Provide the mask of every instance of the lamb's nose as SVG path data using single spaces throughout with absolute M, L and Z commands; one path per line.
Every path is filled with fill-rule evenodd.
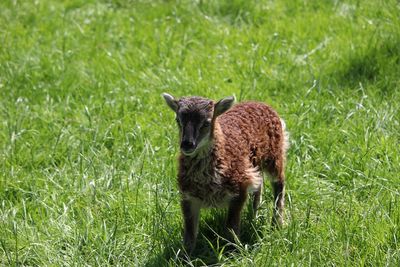
M 195 148 L 195 143 L 192 141 L 185 140 L 181 142 L 181 149 L 186 152 L 189 152 L 194 150 Z

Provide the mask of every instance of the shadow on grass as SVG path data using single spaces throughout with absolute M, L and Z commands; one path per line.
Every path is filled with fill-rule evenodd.
M 400 36 L 398 39 L 394 38 L 387 40 L 382 40 L 371 46 L 366 49 L 361 49 L 350 54 L 348 64 L 343 64 L 343 66 L 333 71 L 331 76 L 337 81 L 340 86 L 358 87 L 360 83 L 364 84 L 373 83 L 379 83 L 379 88 L 382 93 L 389 94 L 395 90 L 393 83 L 397 81 L 397 74 L 400 70 Z
M 245 24 L 252 24 L 259 25 L 263 23 L 265 19 L 265 17 L 256 4 L 250 1 L 242 0 L 223 0 L 221 1 L 210 1 L 202 2 L 201 0 L 198 6 L 202 13 L 208 16 L 218 18 L 232 25 L 237 26 Z
M 203 218 L 200 222 L 199 229 L 199 233 L 195 249 L 189 257 L 182 246 L 181 234 L 174 240 L 170 240 L 163 246 L 164 250 L 147 261 L 146 266 L 167 266 L 171 264 L 197 266 L 211 265 L 218 264 L 224 258 L 230 257 L 239 252 L 245 246 L 251 246 L 257 243 L 263 236 L 263 231 L 261 231 L 260 226 L 270 225 L 270 220 L 267 220 L 266 217 L 260 216 L 256 219 L 253 219 L 250 211 L 244 211 L 242 215 L 241 226 L 240 243 L 233 243 L 229 241 L 230 233 L 225 227 L 226 217 L 226 210 L 222 209 L 215 209 L 203 212 Z

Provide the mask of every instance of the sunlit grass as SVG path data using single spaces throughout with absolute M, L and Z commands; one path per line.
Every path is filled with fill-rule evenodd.
M 0 265 L 30 265 L 98 265 L 142 266 L 219 264 L 229 266 L 259 266 L 282 265 L 398 266 L 400 262 L 400 181 L 399 134 L 400 111 L 400 7 L 396 1 L 80 1 L 1 1 L 0 9 Z M 223 236 L 224 211 L 203 211 L 197 248 L 190 260 L 183 255 L 181 244 L 182 222 L 176 183 L 177 131 L 172 115 L 159 95 L 166 91 L 176 96 L 201 95 L 215 99 L 234 94 L 239 101 L 252 99 L 269 103 L 282 115 L 292 136 L 287 166 L 287 225 L 279 231 L 270 228 L 272 201 L 270 188 L 266 185 L 260 214 L 256 221 L 251 221 L 247 213 L 243 214 L 241 243 L 227 246 Z

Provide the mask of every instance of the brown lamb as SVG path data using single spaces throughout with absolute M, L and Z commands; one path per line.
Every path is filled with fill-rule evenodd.
M 180 131 L 180 149 L 178 182 L 182 198 L 181 203 L 184 220 L 184 245 L 190 253 L 194 248 L 197 236 L 200 208 L 228 206 L 227 227 L 239 236 L 240 214 L 249 193 L 253 194 L 253 207 L 254 215 L 260 203 L 263 180 L 262 170 L 269 174 L 274 196 L 274 203 L 273 224 L 281 225 L 283 221 L 285 180 L 284 171 L 285 156 L 288 145 L 288 136 L 285 130 L 285 125 L 276 112 L 266 104 L 255 102 L 240 103 L 233 106 L 234 98 L 230 97 L 225 98 L 216 103 L 212 100 L 200 97 L 184 97 L 178 100 L 166 93 L 162 95 L 169 106 L 176 114 L 176 118 Z

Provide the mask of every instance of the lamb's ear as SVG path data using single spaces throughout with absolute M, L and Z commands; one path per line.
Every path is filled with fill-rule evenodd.
M 163 93 L 162 95 L 166 102 L 169 107 L 175 112 L 177 112 L 178 108 L 178 103 L 173 96 L 167 93 Z
M 225 98 L 224 98 L 217 102 L 214 107 L 214 117 L 216 117 L 222 114 L 231 108 L 235 100 L 236 99 L 232 96 L 230 96 Z

